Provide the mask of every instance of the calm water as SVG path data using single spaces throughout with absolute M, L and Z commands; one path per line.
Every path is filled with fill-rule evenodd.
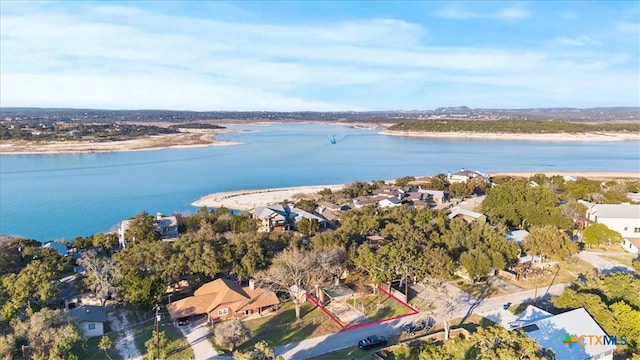
M 204 194 L 231 190 L 350 182 L 354 180 L 388 179 L 406 175 L 420 175 L 452 172 L 464 167 L 487 172 L 510 171 L 640 171 L 640 142 L 593 143 L 571 143 L 418 139 L 378 135 L 376 131 L 318 124 L 247 126 L 240 127 L 253 132 L 229 134 L 225 138 L 246 143 L 237 146 L 113 153 L 52 155 L 0 155 L 0 234 L 16 234 L 44 241 L 63 238 L 68 239 L 108 230 L 120 221 L 141 211 L 171 213 L 178 211 L 195 211 L 189 204 Z M 336 145 L 329 142 L 332 135 L 337 141 Z

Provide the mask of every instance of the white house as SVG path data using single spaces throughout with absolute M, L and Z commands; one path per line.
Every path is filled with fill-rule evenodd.
M 447 180 L 451 183 L 465 182 L 474 178 L 479 177 L 486 181 L 490 180 L 487 174 L 477 171 L 465 170 L 463 167 L 461 170 L 455 173 L 449 173 L 447 176 Z
M 396 197 L 388 197 L 390 198 L 383 199 L 378 202 L 378 206 L 382 208 L 396 207 L 401 205 L 401 200 Z
M 512 231 L 507 231 L 506 235 L 506 239 L 509 241 L 514 241 L 518 243 L 519 244 L 523 242 L 525 238 L 530 234 L 527 230 L 514 230 Z
M 636 237 L 638 238 L 624 238 L 623 241 L 624 239 L 622 246 L 625 250 L 635 254 L 640 254 L 640 237 Z
M 624 240 L 622 245 L 626 250 L 634 253 L 638 253 L 638 243 L 637 239 L 640 239 L 640 204 L 592 204 L 588 209 L 585 216 L 586 220 L 585 225 L 589 225 L 593 223 L 600 223 L 605 225 L 609 228 L 621 234 Z M 634 245 L 634 239 L 636 240 Z
M 69 316 L 76 321 L 83 334 L 87 337 L 103 336 L 104 332 L 104 324 L 107 320 L 106 311 L 105 307 L 88 305 L 85 305 L 69 310 Z
M 624 342 L 620 335 L 608 336 L 588 312 L 583 308 L 579 308 L 556 315 L 551 314 L 530 304 L 519 318 L 509 324 L 510 329 L 521 329 L 525 334 L 539 343 L 542 348 L 552 350 L 556 359 L 589 359 L 612 360 L 616 343 L 620 344 Z

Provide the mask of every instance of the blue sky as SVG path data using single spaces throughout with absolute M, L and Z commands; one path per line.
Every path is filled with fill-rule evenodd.
M 0 107 L 23 106 L 122 109 L 329 111 L 356 110 L 431 109 L 443 106 L 464 106 L 488 108 L 640 106 L 640 1 L 435 2 L 401 1 L 285 1 L 281 2 L 129 1 L 90 2 L 70 1 L 1 1 L 0 6 Z

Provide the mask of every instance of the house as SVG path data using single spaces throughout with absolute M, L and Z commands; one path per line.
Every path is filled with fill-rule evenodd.
M 625 240 L 622 246 L 627 250 L 633 252 L 634 248 L 637 249 L 631 240 L 640 238 L 640 204 L 590 204 L 583 220 L 585 227 L 594 223 L 600 223 L 605 225 L 610 229 L 620 233 Z
M 55 243 L 51 241 L 49 241 L 42 245 L 41 248 L 47 248 L 51 249 L 55 251 L 60 255 L 63 256 L 67 256 L 68 252 L 67 246 L 62 244 Z
M 367 242 L 370 248 L 373 249 L 377 249 L 381 246 L 383 245 L 385 239 L 382 237 L 378 235 L 369 235 L 371 236 L 367 236 Z
M 446 191 L 429 189 L 420 189 L 419 188 L 418 193 L 426 195 L 426 198 L 422 199 L 428 202 L 434 202 L 440 204 L 442 204 L 449 201 L 450 199 L 450 192 Z
M 615 336 L 608 336 L 584 308 L 579 308 L 556 315 L 547 312 L 530 304 L 516 320 L 510 323 L 510 329 L 520 329 L 529 337 L 537 341 L 542 348 L 552 351 L 557 359 L 591 359 L 612 360 L 616 342 L 623 341 Z
M 85 337 L 95 337 L 104 335 L 104 323 L 107 321 L 106 308 L 102 306 L 84 305 L 69 310 L 68 314 L 77 323 Z
M 304 218 L 317 221 L 322 227 L 326 227 L 328 222 L 327 219 L 317 214 L 311 213 L 301 209 L 296 208 L 291 205 L 273 205 L 269 206 L 263 206 L 254 208 L 252 215 L 254 219 L 259 220 L 260 226 L 258 231 L 265 232 L 270 232 L 280 228 L 286 231 L 296 229 L 296 222 Z
M 159 233 L 162 240 L 169 241 L 174 241 L 178 239 L 179 235 L 177 218 L 174 216 L 165 216 L 158 212 L 154 221 L 154 229 Z M 135 241 L 135 239 L 126 239 L 126 233 L 132 221 L 133 220 L 125 220 L 121 222 L 117 232 L 118 233 L 119 243 L 122 248 L 126 247 L 127 241 Z
M 485 174 L 478 171 L 474 171 L 466 170 L 463 167 L 461 170 L 455 173 L 450 173 L 446 176 L 449 183 L 454 183 L 465 182 L 478 177 L 483 179 L 488 182 L 489 176 Z
M 634 254 L 640 254 L 640 237 L 635 237 L 637 238 L 624 238 L 623 240 L 622 246 L 625 250 Z
M 192 296 L 168 304 L 167 309 L 172 319 L 176 320 L 204 314 L 211 322 L 233 318 L 241 318 L 253 314 L 262 314 L 275 308 L 280 302 L 275 293 L 255 286 L 253 281 L 249 281 L 249 286 L 244 287 L 234 281 L 221 278 L 205 284 L 196 290 Z
M 579 177 L 575 175 L 567 175 L 563 176 L 564 181 L 568 182 L 569 181 L 577 181 Z
M 621 234 L 623 238 L 630 237 L 640 237 L 640 204 L 593 204 L 586 212 L 587 225 L 594 223 L 599 223 L 604 224 L 611 229 Z
M 372 205 L 377 203 L 377 201 L 373 199 L 364 197 L 357 197 L 352 200 L 355 208 L 358 209 L 368 205 Z
M 486 222 L 486 215 L 469 210 L 458 208 L 454 208 L 452 212 L 446 217 L 450 220 L 457 218 L 461 218 L 469 223 L 477 221 L 484 223 Z
M 378 206 L 382 208 L 388 208 L 400 206 L 402 203 L 402 201 L 396 197 L 389 197 L 378 201 Z
M 514 241 L 518 243 L 518 244 L 522 243 L 525 238 L 529 235 L 529 232 L 525 230 L 515 230 L 513 231 L 507 231 L 506 235 L 506 239 L 509 241 Z

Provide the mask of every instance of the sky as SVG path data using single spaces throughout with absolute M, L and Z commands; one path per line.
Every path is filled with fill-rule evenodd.
M 640 1 L 532 1 L 468 2 L 406 1 L 254 1 L 215 2 L 199 1 L 29 1 L 1 0 L 0 5 L 0 107 L 52 107 L 110 109 L 154 109 L 208 111 L 324 111 L 421 110 L 447 106 L 493 108 L 640 106 Z

